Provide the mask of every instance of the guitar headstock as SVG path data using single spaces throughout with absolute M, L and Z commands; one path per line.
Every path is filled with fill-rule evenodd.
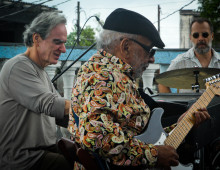
M 213 91 L 214 91 L 216 95 L 220 95 L 220 90 L 219 92 L 220 86 L 220 73 L 218 74 L 217 74 L 211 77 L 205 79 L 206 83 L 206 87 L 209 88 L 209 87 L 213 87 Z

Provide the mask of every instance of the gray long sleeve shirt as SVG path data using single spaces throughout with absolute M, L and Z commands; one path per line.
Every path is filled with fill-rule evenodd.
M 37 65 L 23 54 L 20 54 L 6 62 L 3 67 L 0 74 L 0 169 L 28 169 L 44 154 L 43 148 L 56 144 L 56 129 L 55 118 L 62 119 L 64 115 L 65 98 L 59 97 L 48 76 L 45 70 Z

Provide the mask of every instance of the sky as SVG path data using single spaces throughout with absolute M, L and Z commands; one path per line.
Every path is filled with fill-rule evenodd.
M 77 20 L 77 2 L 80 2 L 80 26 L 82 27 L 90 16 L 96 15 L 99 16 L 100 20 L 104 21 L 111 12 L 117 8 L 123 8 L 131 10 L 139 13 L 143 15 L 147 18 L 153 23 L 156 28 L 158 28 L 158 4 L 161 8 L 160 17 L 161 21 L 160 22 L 160 34 L 162 39 L 165 44 L 165 48 L 179 48 L 179 37 L 180 15 L 178 10 L 184 7 L 183 9 L 192 10 L 197 10 L 199 5 L 197 0 L 136 0 L 77 0 L 52 0 L 44 4 L 48 6 L 58 5 L 55 7 L 64 12 L 63 13 L 67 19 L 67 29 L 68 33 L 70 33 Z M 98 23 L 94 17 L 87 21 L 86 26 L 90 26 L 93 28 L 97 28 L 101 29 L 101 27 Z M 41 3 L 47 0 L 22 0 L 25 2 L 32 2 Z M 191 2 L 191 4 L 185 7 L 184 6 L 190 3 Z M 168 17 L 166 16 L 171 15 Z

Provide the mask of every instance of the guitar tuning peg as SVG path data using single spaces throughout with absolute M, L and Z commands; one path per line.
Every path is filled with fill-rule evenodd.
M 208 78 L 206 78 L 206 82 L 209 82 L 211 80 L 210 77 Z

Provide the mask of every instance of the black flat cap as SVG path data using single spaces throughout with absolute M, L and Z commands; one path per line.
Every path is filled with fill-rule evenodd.
M 121 8 L 117 8 L 119 9 L 114 10 L 107 18 L 105 22 L 103 27 L 104 29 L 116 31 L 126 33 L 135 34 L 140 35 L 146 37 L 152 41 L 153 45 L 159 48 L 163 48 L 165 46 L 163 42 L 160 37 L 159 33 L 158 32 L 152 23 L 145 17 L 140 14 L 136 13 L 136 12 Z

